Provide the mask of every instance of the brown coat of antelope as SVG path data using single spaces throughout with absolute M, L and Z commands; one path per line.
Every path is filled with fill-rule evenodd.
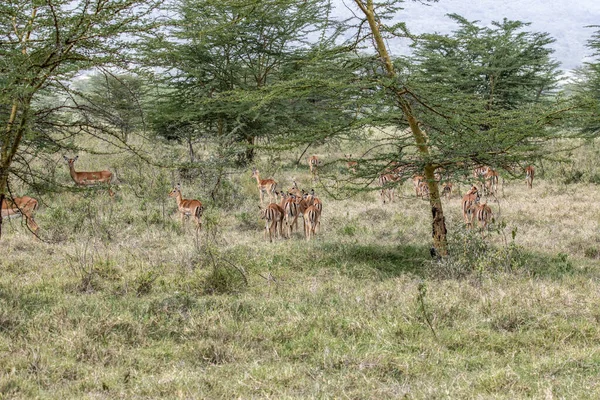
M 34 213 L 38 208 L 39 204 L 37 200 L 27 196 L 22 197 L 16 197 L 12 199 L 3 199 L 1 206 L 1 214 L 2 218 L 9 218 L 24 217 L 27 225 L 36 236 L 39 229 L 39 227 L 34 219 Z
M 196 234 L 201 228 L 201 217 L 203 213 L 203 207 L 202 203 L 198 200 L 192 199 L 183 199 L 181 191 L 181 185 L 177 184 L 172 190 L 169 194 L 169 197 L 172 197 L 176 199 L 182 225 L 184 225 L 185 219 L 192 216 L 196 225 Z
M 261 219 L 265 219 L 265 240 L 268 232 L 269 236 L 269 241 L 272 242 L 272 236 L 279 234 L 280 237 L 283 237 L 283 226 L 284 211 L 281 206 L 275 203 L 271 203 L 264 209 L 259 206 L 260 211 L 261 215 Z
M 347 167 L 350 172 L 355 173 L 357 172 L 358 164 L 358 162 L 357 161 L 352 159 L 352 154 L 345 154 L 344 156 L 347 161 L 346 163 Z
M 310 240 L 311 237 L 315 235 L 315 231 L 320 224 L 320 216 L 321 214 L 315 205 L 311 205 L 305 210 L 304 215 L 304 228 L 306 240 Z
M 480 199 L 477 187 L 473 186 L 465 195 L 462 200 L 462 209 L 463 217 L 467 226 L 470 227 L 472 226 L 473 212 L 474 211 L 473 206 L 478 204 Z
M 389 201 L 389 203 L 393 203 L 394 199 L 395 191 L 395 187 L 389 186 L 400 179 L 398 175 L 391 173 L 387 173 L 379 176 L 378 181 L 379 185 L 381 186 L 380 197 L 382 200 L 383 204 L 385 204 L 387 198 Z
M 423 176 L 419 175 L 415 175 L 412 180 L 413 180 L 413 184 L 416 194 L 417 197 L 422 197 L 421 194 L 420 187 L 425 178 Z
M 531 165 L 530 165 L 525 168 L 526 178 L 526 184 L 529 189 L 532 189 L 533 180 L 534 180 L 535 171 L 535 167 Z
M 251 177 L 256 179 L 257 183 L 257 186 L 259 190 L 260 200 L 261 206 L 263 203 L 264 193 L 268 194 L 270 203 L 273 202 L 273 199 L 276 198 L 275 191 L 276 191 L 277 183 L 272 179 L 260 179 L 259 172 L 255 167 L 253 170 Z
M 113 173 L 107 170 L 99 171 L 88 172 L 80 171 L 75 171 L 74 166 L 75 162 L 78 160 L 78 156 L 73 157 L 75 158 L 70 158 L 63 156 L 69 167 L 70 174 L 74 182 L 79 186 L 94 186 L 102 183 L 107 184 L 109 196 L 114 197 L 114 192 L 110 188 L 110 184 L 113 179 Z
M 293 231 L 294 225 L 298 230 L 298 222 L 297 222 L 299 214 L 298 205 L 296 201 L 296 195 L 289 193 L 286 195 L 283 191 L 278 194 L 281 196 L 281 201 L 279 205 L 283 211 L 284 215 L 283 219 L 287 228 L 287 237 L 291 237 Z
M 312 175 L 313 180 L 317 177 L 318 173 L 317 169 L 321 162 L 317 156 L 313 155 L 307 159 L 310 171 Z
M 488 172 L 490 168 L 487 166 L 479 166 L 475 168 L 473 172 L 473 175 L 475 179 L 479 180 L 483 179 Z
M 442 192 L 443 195 L 448 199 L 450 199 L 452 196 L 453 190 L 453 186 L 452 182 L 446 182 L 443 187 Z
M 293 186 L 288 191 L 288 193 L 292 194 L 297 197 L 302 197 L 302 193 L 300 189 L 299 189 L 296 181 L 295 178 L 292 178 Z
M 498 172 L 490 168 L 488 168 L 488 169 L 484 177 L 485 177 L 485 190 L 487 194 L 490 194 L 495 196 L 497 194 L 497 190 L 499 178 Z
M 473 213 L 479 223 L 482 233 L 481 231 L 483 237 L 485 234 L 484 232 L 491 220 L 493 215 L 491 208 L 485 203 L 480 204 L 475 204 L 471 207 L 473 207 Z
M 314 188 L 313 190 L 312 188 L 310 193 L 307 197 L 307 201 L 309 206 L 313 206 L 317 209 L 318 213 L 318 217 L 314 231 L 315 232 L 321 231 L 320 230 L 320 223 L 322 214 L 323 206 L 322 201 L 315 195 Z

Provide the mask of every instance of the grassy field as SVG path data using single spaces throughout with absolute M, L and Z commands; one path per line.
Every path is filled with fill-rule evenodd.
M 463 230 L 459 196 L 444 201 L 453 256 L 439 263 L 429 257 L 431 227 L 428 202 L 415 199 L 410 182 L 400 188 L 397 202 L 382 206 L 375 192 L 366 192 L 345 200 L 334 200 L 321 191 L 324 208 L 322 231 L 314 241 L 306 242 L 299 233 L 289 240 L 265 241 L 257 207 L 258 193 L 249 169 L 232 176 L 222 195 L 232 200 L 230 205 L 216 208 L 209 200 L 201 177 L 183 183 L 183 196 L 202 200 L 207 206 L 199 241 L 195 240 L 191 223 L 181 228 L 174 201 L 166 197 L 177 171 L 161 171 L 122 156 L 100 158 L 81 154 L 79 170 L 118 168 L 123 181 L 113 202 L 104 192 L 67 192 L 46 196 L 37 218 L 44 241 L 35 240 L 17 220 L 9 221 L 0 244 L 0 398 L 357 398 L 397 398 L 420 399 L 449 398 L 600 398 L 600 335 L 600 187 L 591 183 L 600 172 L 591 160 L 597 153 L 592 147 L 570 167 L 547 165 L 542 179 L 535 179 L 533 191 L 526 190 L 524 180 L 505 182 L 497 203 L 489 199 L 497 220 L 487 238 Z M 308 167 L 273 168 L 265 160 L 259 167 L 287 188 L 295 176 L 305 189 L 311 186 Z M 69 185 L 68 170 L 57 158 L 56 175 Z

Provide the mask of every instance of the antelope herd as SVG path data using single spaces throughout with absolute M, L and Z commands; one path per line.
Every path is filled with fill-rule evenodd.
M 323 206 L 322 201 L 316 196 L 314 189 L 309 192 L 299 189 L 296 178 L 292 178 L 292 187 L 286 191 L 277 191 L 277 182 L 272 179 L 261 179 L 259 169 L 253 168 L 251 178 L 256 179 L 260 202 L 260 218 L 266 221 L 264 235 L 271 243 L 274 237 L 291 238 L 294 230 L 298 231 L 298 218 L 302 218 L 304 236 L 308 241 L 319 231 Z M 473 185 L 462 198 L 461 206 L 463 218 L 466 226 L 472 228 L 475 221 L 483 232 L 492 220 L 493 212 L 486 202 L 480 202 L 481 194 L 477 185 Z M 39 227 L 33 217 L 39 205 L 37 200 L 27 196 L 3 199 L 1 206 L 1 218 L 23 217 L 31 231 L 37 235 Z M 108 170 L 91 172 L 76 171 L 74 165 L 79 157 L 70 158 L 63 156 L 69 168 L 70 175 L 77 186 L 106 185 L 111 198 L 115 195 L 109 186 L 114 180 L 114 174 Z M 186 218 L 192 218 L 196 226 L 196 234 L 202 228 L 201 218 L 204 210 L 202 203 L 195 199 L 184 199 L 181 190 L 181 185 L 177 184 L 168 195 L 176 200 L 178 212 L 183 225 Z M 380 197 L 383 204 L 394 202 L 395 186 L 402 181 L 406 173 L 405 168 L 393 162 L 379 177 Z M 488 166 L 480 165 L 473 170 L 473 176 L 480 186 L 484 196 L 497 196 L 499 173 Z M 424 199 L 429 197 L 429 184 L 423 175 L 415 175 L 412 179 L 416 197 Z M 434 179 L 441 184 L 441 194 L 449 200 L 453 194 L 453 183 L 441 176 L 442 171 L 436 171 Z M 322 161 L 314 155 L 307 158 L 309 170 L 314 181 L 318 176 L 318 169 Z M 535 173 L 535 167 L 530 165 L 525 168 L 526 186 L 531 190 Z M 358 162 L 349 154 L 345 156 L 348 172 L 357 173 Z M 265 196 L 268 196 L 268 205 L 263 207 Z

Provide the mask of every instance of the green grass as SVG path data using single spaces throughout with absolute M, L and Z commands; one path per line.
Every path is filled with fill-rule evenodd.
M 240 171 L 230 189 L 237 206 L 212 206 L 198 181 L 183 183 L 184 197 L 198 197 L 208 205 L 198 245 L 191 225 L 180 227 L 166 181 L 143 165 L 137 194 L 124 183 L 115 202 L 102 193 L 65 193 L 49 196 L 37 219 L 46 242 L 35 240 L 17 220 L 11 220 L 0 243 L 0 398 L 411 398 L 598 398 L 600 365 L 600 276 L 596 248 L 600 244 L 598 186 L 580 183 L 567 185 L 550 179 L 535 181 L 533 191 L 524 191 L 524 182 L 507 182 L 499 204 L 490 202 L 499 221 L 485 240 L 463 231 L 458 196 L 445 203 L 453 257 L 442 265 L 429 260 L 430 226 L 427 202 L 415 200 L 408 182 L 401 190 L 398 202 L 382 207 L 375 192 L 339 202 L 323 195 L 324 211 L 322 230 L 315 241 L 307 242 L 298 233 L 290 240 L 265 241 L 257 211 L 258 195 L 247 171 Z M 292 175 L 305 187 L 309 186 L 308 168 L 285 168 L 273 176 L 286 188 Z

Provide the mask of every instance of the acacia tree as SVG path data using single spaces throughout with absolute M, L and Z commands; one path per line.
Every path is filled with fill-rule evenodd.
M 63 114 L 77 106 L 63 100 L 71 97 L 69 80 L 81 71 L 99 66 L 116 65 L 127 68 L 131 55 L 132 37 L 153 28 L 148 17 L 157 4 L 153 1 L 133 0 L 85 0 L 78 2 L 66 0 L 28 1 L 20 0 L 0 3 L 0 120 L 2 132 L 0 139 L 0 201 L 8 195 L 8 182 L 11 175 L 24 179 L 26 171 L 14 169 L 15 160 L 20 160 L 26 164 L 41 151 L 55 150 L 61 146 L 60 135 L 70 136 L 82 132 L 87 124 L 83 121 L 71 122 Z M 43 100 L 49 95 L 54 99 L 51 103 Z M 0 234 L 2 220 L 0 216 Z M 75 127 L 79 130 L 69 130 Z
M 148 90 L 144 80 L 139 76 L 132 74 L 118 74 L 105 70 L 101 70 L 77 82 L 75 95 L 81 111 L 96 123 L 113 126 L 121 134 L 121 138 L 125 143 L 133 131 L 144 125 L 144 99 Z
M 244 0 L 179 0 L 174 3 L 176 18 L 167 37 L 162 41 L 149 43 L 149 62 L 164 68 L 160 74 L 164 90 L 152 118 L 155 127 L 161 135 L 174 139 L 186 139 L 191 150 L 195 138 L 202 136 L 216 138 L 226 145 L 238 146 L 241 163 L 252 161 L 258 138 L 271 137 L 285 129 L 276 106 L 267 93 L 272 84 L 286 79 L 289 68 L 300 62 L 312 45 L 308 41 L 308 37 L 321 29 L 330 6 L 320 0 L 270 0 L 261 2 Z
M 369 39 L 379 67 L 373 68 L 368 79 L 378 81 L 377 87 L 388 99 L 378 122 L 372 116 L 369 125 L 407 127 L 395 140 L 399 150 L 412 146 L 416 151 L 394 151 L 383 155 L 390 161 L 413 166 L 406 171 L 423 173 L 429 189 L 432 218 L 432 234 L 434 247 L 439 255 L 447 255 L 446 226 L 438 184 L 435 175 L 436 169 L 444 168 L 447 173 L 462 172 L 480 164 L 503 167 L 513 171 L 515 166 L 541 153 L 541 143 L 556 136 L 547 126 L 557 123 L 569 108 L 545 96 L 556 81 L 556 64 L 550 58 L 551 51 L 546 46 L 553 41 L 544 34 L 528 34 L 520 31 L 526 24 L 508 21 L 495 25 L 496 29 L 483 29 L 456 16 L 451 16 L 461 24 L 461 29 L 453 36 L 425 35 L 416 39 L 417 56 L 412 62 L 392 57 L 385 41 L 399 35 L 409 36 L 403 24 L 389 25 L 390 18 L 401 12 L 401 1 L 353 0 L 360 16 L 356 40 Z M 367 24 L 369 35 L 363 34 Z M 381 160 L 381 155 L 376 159 L 372 156 L 371 161 Z
M 595 60 L 586 63 L 575 71 L 574 82 L 570 85 L 570 89 L 574 92 L 575 99 L 582 104 L 585 111 L 578 116 L 577 125 L 581 127 L 583 134 L 588 137 L 597 137 L 600 132 L 600 30 L 596 30 L 593 34 L 587 45 L 592 51 L 591 55 Z

